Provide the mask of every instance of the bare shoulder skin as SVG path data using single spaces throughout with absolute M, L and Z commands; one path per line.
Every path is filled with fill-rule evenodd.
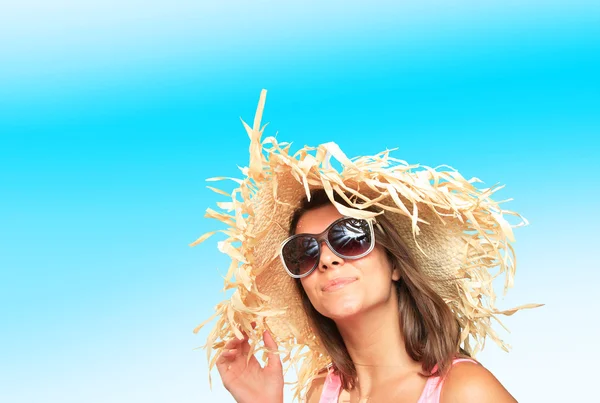
M 467 362 L 455 365 L 449 372 L 443 386 L 441 394 L 440 403 L 515 403 L 516 401 L 491 372 L 486 369 L 480 364 Z

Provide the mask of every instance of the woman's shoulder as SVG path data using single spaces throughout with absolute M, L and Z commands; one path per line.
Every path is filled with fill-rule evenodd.
M 483 403 L 489 402 L 492 403 L 511 403 L 516 401 L 492 373 L 480 364 L 472 360 L 461 360 L 454 364 L 446 376 L 444 382 L 440 398 L 440 403 L 468 403 L 472 402 Z

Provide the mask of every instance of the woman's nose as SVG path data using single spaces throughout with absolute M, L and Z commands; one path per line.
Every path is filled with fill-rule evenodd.
M 326 242 L 323 242 L 321 245 L 320 259 L 318 268 L 321 270 L 327 270 L 333 266 L 342 265 L 344 260 L 331 251 Z

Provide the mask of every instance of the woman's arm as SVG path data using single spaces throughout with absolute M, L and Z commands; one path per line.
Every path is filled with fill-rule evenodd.
M 465 362 L 456 365 L 450 370 L 443 385 L 441 394 L 440 403 L 516 403 L 516 401 L 497 379 L 496 379 L 492 373 L 479 364 L 469 362 Z

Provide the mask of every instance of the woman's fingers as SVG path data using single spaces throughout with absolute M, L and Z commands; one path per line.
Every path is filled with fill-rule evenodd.
M 243 340 L 241 340 L 236 338 L 232 338 L 224 345 L 224 349 L 231 349 L 236 348 L 240 345 Z
M 236 338 L 231 338 L 225 345 L 216 362 L 217 366 L 226 364 L 229 365 L 232 361 L 236 359 L 239 354 L 241 350 L 241 346 L 244 341 Z
M 247 338 L 246 339 L 240 342 L 239 348 L 242 354 L 242 355 L 247 356 L 250 350 L 250 345 Z
M 226 349 L 228 350 L 224 350 L 221 354 L 222 357 L 230 358 L 234 358 L 238 354 L 239 350 L 237 349 Z
M 226 366 L 228 366 L 236 360 L 239 354 L 238 355 L 239 351 L 238 349 L 225 349 L 227 350 L 223 350 L 216 361 L 217 367 L 225 365 Z
M 263 333 L 263 340 L 266 348 L 270 351 L 274 351 L 274 352 L 278 351 L 278 347 L 271 334 L 267 329 Z
M 218 358 L 216 362 L 216 366 L 219 373 L 222 379 L 225 379 L 225 375 L 230 368 L 233 361 L 231 357 L 229 357 L 224 353 L 226 352 L 222 352 Z
M 268 357 L 268 362 L 266 367 L 272 369 L 281 370 L 282 366 L 281 360 L 278 353 L 278 347 L 272 336 L 268 330 L 265 330 L 263 334 L 263 339 L 265 346 L 269 350 Z
M 247 334 L 244 333 L 244 339 L 231 338 L 225 345 L 217 360 L 217 364 L 219 371 L 228 370 L 231 366 L 240 357 L 244 358 L 244 366 L 248 365 L 260 367 L 260 365 L 254 356 L 250 357 L 248 362 L 246 359 L 251 349 Z M 267 367 L 271 369 L 281 368 L 282 366 L 280 358 L 277 353 L 278 347 L 269 331 L 264 331 L 263 336 L 264 346 L 269 350 Z

